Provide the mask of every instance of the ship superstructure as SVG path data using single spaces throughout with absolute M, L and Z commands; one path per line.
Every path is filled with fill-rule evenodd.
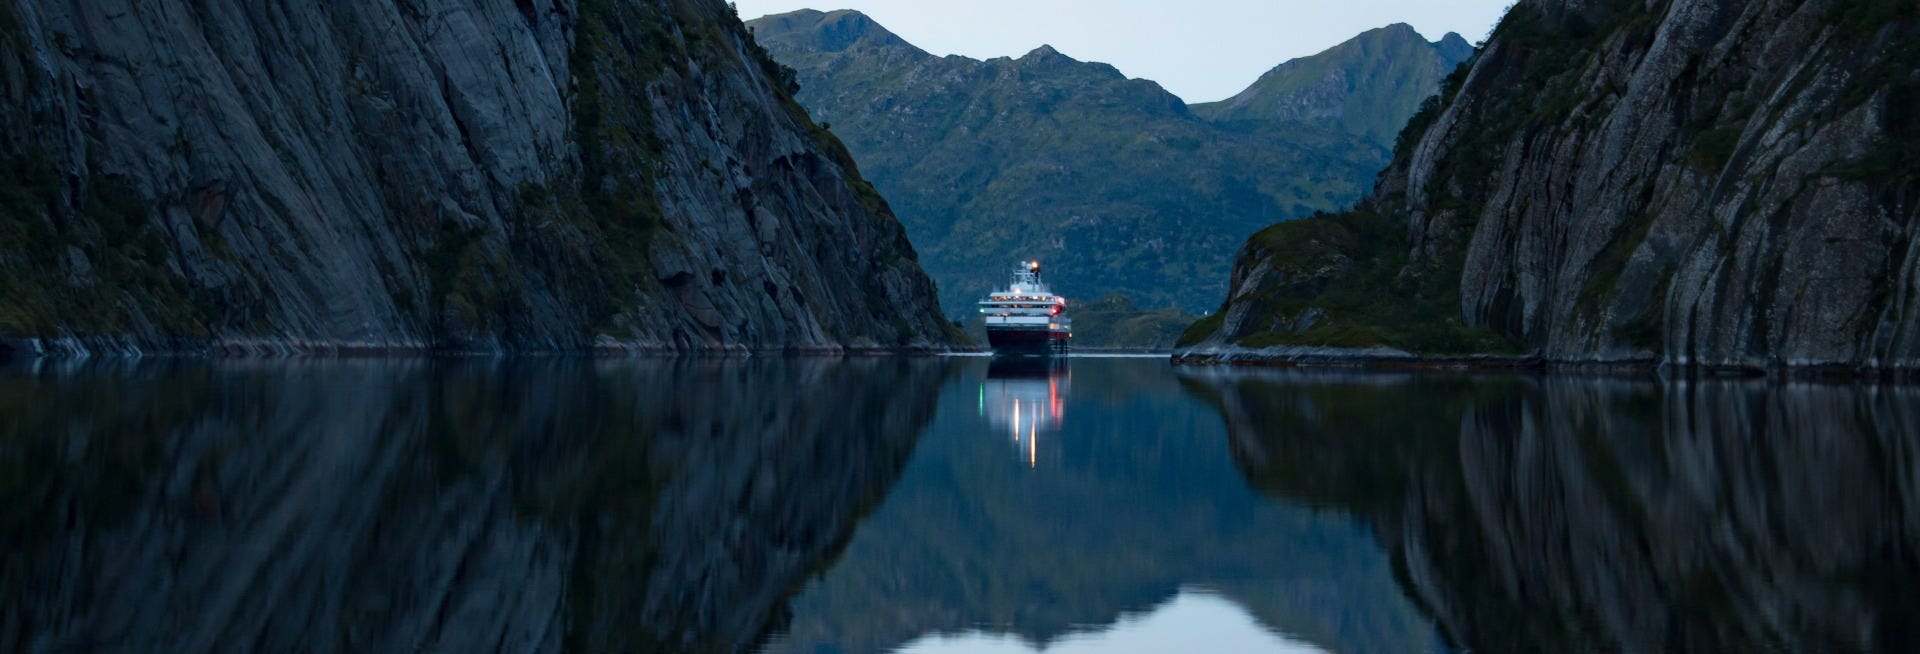
M 996 356 L 1047 356 L 1067 353 L 1071 340 L 1071 320 L 1065 315 L 1067 299 L 1052 293 L 1041 277 L 1041 267 L 1038 261 L 1025 261 L 1016 268 L 1009 288 L 993 292 L 979 303 L 979 310 L 984 316 L 989 343 Z

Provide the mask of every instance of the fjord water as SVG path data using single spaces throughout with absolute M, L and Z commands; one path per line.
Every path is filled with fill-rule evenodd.
M 514 359 L 37 365 L 0 368 L 0 649 L 924 652 L 1129 651 L 1881 651 L 1913 648 L 1920 514 L 1920 388 L 1771 381 L 1664 381 L 1573 377 L 1176 369 L 1163 360 L 1076 358 L 1057 365 L 1003 366 L 980 359 L 805 359 L 619 361 Z

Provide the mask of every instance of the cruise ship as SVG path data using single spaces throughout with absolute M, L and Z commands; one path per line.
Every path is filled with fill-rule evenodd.
M 1065 316 L 1066 299 L 1052 293 L 1041 279 L 1041 267 L 1038 261 L 1027 261 L 1020 264 L 1013 273 L 1012 283 L 1008 288 L 994 292 L 979 302 L 980 313 L 984 314 L 989 343 L 996 356 L 1049 356 L 1067 353 L 1071 339 L 1071 320 Z

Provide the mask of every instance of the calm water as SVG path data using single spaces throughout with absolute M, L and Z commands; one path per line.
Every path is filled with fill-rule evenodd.
M 1896 651 L 1920 648 L 1920 387 L 1733 381 L 1667 383 L 1611 379 L 1175 369 L 1154 359 L 1074 359 L 1064 365 L 1008 367 L 977 359 L 583 361 L 526 359 L 38 366 L 0 369 L 0 650 L 1020 652 Z

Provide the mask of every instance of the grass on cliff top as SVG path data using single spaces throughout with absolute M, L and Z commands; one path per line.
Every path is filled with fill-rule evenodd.
M 1238 301 L 1253 302 L 1265 318 L 1243 327 L 1242 333 L 1226 335 L 1231 342 L 1253 348 L 1286 345 L 1349 348 L 1390 347 L 1423 354 L 1518 353 L 1516 345 L 1486 328 L 1469 326 L 1462 321 L 1458 291 L 1460 257 L 1451 257 L 1436 265 L 1410 262 L 1404 228 L 1396 219 L 1366 210 L 1280 223 L 1253 236 L 1242 255 L 1260 258 L 1272 268 L 1263 285 Z M 1192 326 L 1179 340 L 1185 346 L 1215 335 L 1222 326 L 1224 310 Z M 1301 317 L 1317 310 L 1321 315 L 1302 330 L 1293 329 Z

